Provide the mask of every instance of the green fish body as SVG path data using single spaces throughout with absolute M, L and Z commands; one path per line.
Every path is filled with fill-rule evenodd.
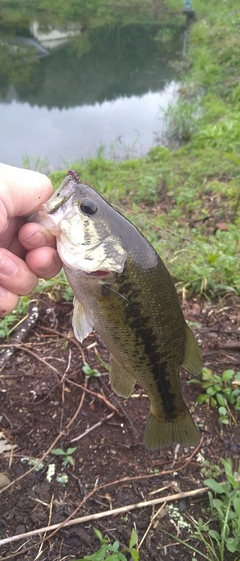
M 179 369 L 181 365 L 194 375 L 200 375 L 202 367 L 200 351 L 196 341 L 185 321 L 176 290 L 169 272 L 155 250 L 136 228 L 122 215 L 102 198 L 92 187 L 80 183 L 73 172 L 69 172 L 60 188 L 44 206 L 41 222 L 49 227 L 49 218 L 57 231 L 57 249 L 62 260 L 66 275 L 75 295 L 74 302 L 73 327 L 76 338 L 81 341 L 95 328 L 108 347 L 111 354 L 110 363 L 110 380 L 113 390 L 120 396 L 127 397 L 131 395 L 137 380 L 148 394 L 151 407 L 144 434 L 144 443 L 150 449 L 157 449 L 169 443 L 179 443 L 183 445 L 197 445 L 199 441 L 198 431 L 182 398 L 179 379 Z

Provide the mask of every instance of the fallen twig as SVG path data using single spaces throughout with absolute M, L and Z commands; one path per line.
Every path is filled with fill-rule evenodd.
M 150 522 L 141 540 L 138 545 L 138 551 L 139 551 L 150 530 L 153 524 L 156 517 L 163 511 L 167 501 L 164 501 L 164 502 L 154 515 L 152 517 L 150 520 Z
M 40 544 L 39 550 L 34 560 L 34 561 L 38 561 L 37 560 L 41 555 L 45 539 L 47 532 L 45 532 Z M 52 512 L 54 499 L 54 495 L 52 493 L 52 495 L 49 507 L 49 513 L 48 524 L 49 526 L 52 518 Z
M 76 339 L 74 336 L 73 332 L 67 335 L 56 330 L 42 326 L 41 329 L 49 332 L 55 335 L 59 336 L 72 343 L 77 347 L 80 352 L 80 353 L 82 356 L 83 363 L 86 363 L 84 351 L 81 345 Z
M 106 397 L 99 393 L 93 391 L 70 379 L 67 379 L 66 382 L 77 387 L 78 387 L 83 390 L 97 398 L 105 403 L 107 407 L 119 415 L 120 415 L 120 413 L 118 409 L 108 401 Z
M 227 343 L 218 343 L 218 349 L 228 349 L 234 351 L 239 351 L 240 349 L 240 341 L 230 341 Z
M 73 525 L 79 524 L 85 522 L 119 514 L 122 513 L 128 512 L 132 510 L 149 506 L 177 500 L 188 497 L 192 497 L 206 493 L 209 489 L 209 487 L 204 487 L 202 488 L 196 489 L 186 492 L 182 492 L 159 498 L 128 505 L 111 510 L 106 511 L 88 515 L 74 519 L 66 521 L 65 523 L 56 524 L 37 529 L 26 533 L 20 534 L 7 538 L 0 540 L 0 546 L 22 539 L 28 538 L 35 535 L 40 534 L 54 530 L 56 530 L 63 526 L 66 527 Z
M 100 421 L 84 431 L 85 432 L 76 437 L 69 441 L 71 443 L 75 442 L 81 439 L 91 432 L 93 430 L 94 430 L 100 426 L 106 421 L 112 418 L 114 414 L 114 412 L 101 419 Z
M 26 352 L 41 362 L 46 366 L 50 368 L 52 371 L 58 375 L 59 375 L 59 373 L 58 369 L 57 369 L 46 361 L 46 360 L 42 358 L 37 354 L 30 350 L 27 345 L 20 342 L 21 343 L 17 343 L 10 345 L 15 348 L 22 350 Z M 5 347 L 8 349 L 8 345 L 5 344 L 0 346 Z

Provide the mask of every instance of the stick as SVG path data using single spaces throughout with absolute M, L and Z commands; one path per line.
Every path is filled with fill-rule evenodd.
M 105 517 L 112 516 L 132 510 L 149 506 L 177 500 L 182 498 L 191 497 L 199 495 L 206 493 L 209 489 L 209 487 L 205 487 L 193 490 L 170 495 L 168 496 L 150 500 L 128 505 L 111 510 L 106 511 L 88 515 L 71 520 L 70 520 L 64 524 L 60 523 L 30 531 L 26 533 L 20 534 L 7 538 L 0 540 L 0 546 L 22 539 L 28 538 L 35 535 L 40 534 L 51 531 L 57 529 L 61 526 L 67 527 L 68 526 L 74 525 L 93 520 L 100 519 Z
M 100 421 L 84 431 L 85 432 L 76 437 L 69 441 L 71 443 L 75 442 L 81 439 L 91 432 L 93 430 L 97 428 L 103 424 L 106 421 L 112 418 L 114 414 L 114 412 L 112 412 L 112 413 L 105 417 L 100 420 Z
M 20 348 L 18 349 L 23 350 L 41 362 L 46 366 L 48 367 L 54 372 L 58 375 L 59 373 L 58 369 L 57 369 L 42 358 L 37 354 L 30 350 L 25 344 L 21 343 L 15 343 L 11 345 L 11 349 L 13 346 L 15 349 Z M 8 345 L 4 344 L 3 343 L 2 347 L 7 347 L 7 351 L 8 349 Z
M 107 400 L 107 398 L 101 394 L 84 387 L 84 386 L 70 379 L 67 379 L 66 382 L 67 383 L 75 386 L 79 388 L 96 397 L 100 400 L 102 400 L 106 405 L 109 408 L 113 411 L 120 415 L 119 410 Z

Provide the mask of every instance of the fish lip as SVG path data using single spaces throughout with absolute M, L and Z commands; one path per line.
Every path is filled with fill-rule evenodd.
M 98 271 L 93 271 L 89 273 L 87 273 L 87 276 L 100 277 L 104 277 L 109 276 L 112 272 L 113 271 L 100 270 L 96 270 Z

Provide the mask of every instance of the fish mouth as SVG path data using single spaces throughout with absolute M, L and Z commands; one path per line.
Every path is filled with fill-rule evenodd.
M 113 271 L 100 270 L 96 270 L 98 271 L 93 271 L 89 273 L 88 272 L 88 276 L 99 277 L 105 277 L 111 274 L 112 272 Z

